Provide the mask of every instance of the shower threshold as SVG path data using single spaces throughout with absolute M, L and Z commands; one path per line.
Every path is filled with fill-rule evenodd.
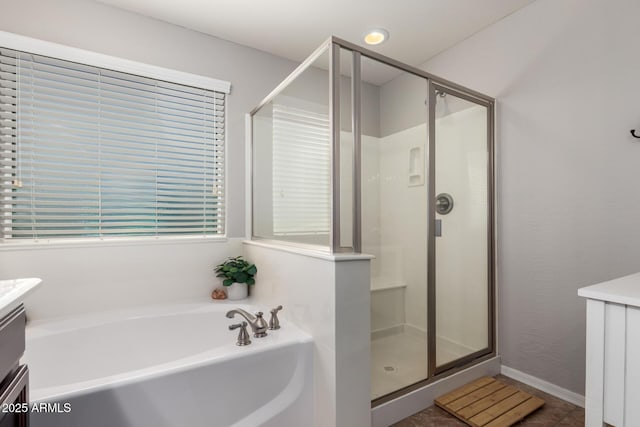
M 413 414 L 421 411 L 432 405 L 436 398 L 483 376 L 494 376 L 500 374 L 501 360 L 499 355 L 489 354 L 473 361 L 467 365 L 452 369 L 437 376 L 406 387 L 401 390 L 380 398 L 373 402 L 371 413 L 371 427 L 385 427 L 398 422 Z

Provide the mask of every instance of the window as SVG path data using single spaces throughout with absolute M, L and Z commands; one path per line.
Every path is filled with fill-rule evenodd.
M 295 235 L 328 234 L 330 227 L 330 147 L 329 114 L 310 111 L 310 108 L 301 108 L 273 103 L 273 230 L 275 235 Z M 323 108 L 318 105 L 316 109 Z
M 0 239 L 4 242 L 29 239 L 132 236 L 224 235 L 224 178 L 225 92 L 200 88 L 0 47 Z

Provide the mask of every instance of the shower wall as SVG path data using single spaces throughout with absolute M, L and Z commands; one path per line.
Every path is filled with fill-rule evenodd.
M 366 154 L 371 158 L 377 155 L 376 161 L 363 158 L 363 165 L 376 170 L 364 171 L 363 181 L 372 183 L 363 199 L 371 204 L 376 200 L 378 204 L 374 214 L 363 209 L 364 218 L 376 217 L 379 221 L 375 231 L 368 232 L 363 227 L 363 237 L 369 235 L 370 247 L 364 246 L 364 250 L 377 256 L 372 265 L 372 329 L 375 334 L 400 332 L 408 327 L 426 337 L 427 321 L 427 185 L 426 173 L 427 109 L 425 103 L 427 95 L 427 82 L 403 74 L 380 86 L 380 137 L 369 142 L 370 148 Z M 363 143 L 363 154 L 367 150 Z
M 487 269 L 487 117 L 491 115 L 493 103 L 481 96 L 478 104 L 464 99 L 479 100 L 462 89 L 457 91 L 433 78 L 390 65 L 392 61 L 373 59 L 373 55 L 330 41 L 312 57 L 314 64 L 299 69 L 252 115 L 253 237 L 320 246 L 330 253 L 365 252 L 375 258 L 365 266 L 371 273 L 359 283 L 366 285 L 358 299 L 371 308 L 371 318 L 360 316 L 372 334 L 366 345 L 371 357 L 362 369 L 370 369 L 370 397 L 374 401 L 439 374 L 462 362 L 466 363 L 480 354 L 487 354 L 494 348 L 486 346 L 488 333 Z M 445 230 L 442 237 L 428 236 L 435 211 L 430 204 L 435 191 L 452 193 L 456 201 L 454 214 L 441 221 Z M 429 89 L 438 88 L 436 109 L 429 111 L 426 103 Z M 351 120 L 357 120 L 362 131 L 361 150 L 355 144 Z M 427 173 L 428 150 L 436 149 L 435 169 Z M 362 70 L 362 84 L 353 85 L 349 72 Z M 427 124 L 435 115 L 435 140 L 429 140 Z M 361 192 L 362 216 L 356 219 L 354 205 Z M 362 248 L 353 234 L 355 225 L 362 225 Z M 329 88 L 328 52 L 331 56 L 333 85 Z M 361 154 L 361 170 L 353 157 L 356 151 Z M 352 93 L 362 92 L 358 103 L 352 103 Z M 335 119 L 333 107 L 339 107 L 340 123 Z M 435 290 L 436 298 L 428 301 L 428 290 Z M 427 251 L 435 242 L 435 253 Z
M 380 248 L 381 244 L 380 231 L 380 137 L 363 134 L 361 142 L 362 168 L 362 212 L 363 212 L 361 224 L 362 230 L 362 252 L 376 256 L 371 262 L 371 274 L 372 278 L 378 278 L 380 275 Z
M 384 291 L 372 291 L 372 328 L 374 332 L 402 327 L 425 333 L 427 328 L 427 206 L 427 107 L 421 112 L 414 106 L 427 100 L 426 85 L 420 85 L 409 76 L 401 75 L 380 87 L 380 137 L 363 140 L 363 165 L 368 166 L 363 172 L 363 200 L 369 203 L 363 207 L 364 217 L 370 224 L 363 224 L 364 252 L 377 256 L 372 265 L 372 288 L 398 286 Z M 486 151 L 475 152 L 468 147 L 482 147 L 486 142 L 486 110 L 481 107 L 466 108 L 451 102 L 436 111 L 438 167 L 436 171 L 436 192 L 449 192 L 458 201 L 471 204 L 471 219 L 468 209 L 454 209 L 450 214 L 436 217 L 442 220 L 443 236 L 437 239 L 439 257 L 437 263 L 437 301 L 438 345 L 451 354 L 467 354 L 470 348 L 482 348 L 487 336 L 487 323 L 476 320 L 487 317 L 487 303 L 472 303 L 486 301 L 486 268 L 487 262 L 486 223 Z M 422 177 L 414 177 L 417 171 Z M 377 209 L 372 205 L 377 201 Z
M 425 102 L 427 95 L 427 81 L 403 74 L 381 85 L 363 82 L 362 89 L 363 126 L 362 145 L 362 219 L 363 253 L 374 255 L 371 265 L 372 306 L 371 311 L 372 332 L 391 333 L 409 328 L 426 336 L 427 327 L 427 170 L 427 109 Z M 486 265 L 486 249 L 460 243 L 464 241 L 485 242 L 484 236 L 476 237 L 466 218 L 456 224 L 456 218 L 461 212 L 455 209 L 450 215 L 442 218 L 445 234 L 437 241 L 443 255 L 437 269 L 439 287 L 437 298 L 447 309 L 437 311 L 439 339 L 453 349 L 486 338 L 486 324 L 464 324 L 469 305 L 455 303 L 476 298 L 479 287 L 468 287 L 483 272 Z M 471 157 L 464 145 L 487 135 L 468 125 L 475 118 L 480 124 L 485 117 L 483 111 L 463 110 L 452 104 L 438 110 L 438 148 L 443 160 L 439 164 L 435 182 L 447 182 L 447 187 L 441 190 L 451 193 L 457 199 L 486 204 L 486 180 L 480 188 L 475 183 L 474 170 L 481 174 L 487 165 Z M 274 102 L 288 104 L 316 113 L 328 114 L 328 72 L 321 68 L 311 67 L 290 84 Z M 254 234 L 268 238 L 273 227 L 273 163 L 261 160 L 253 169 L 260 179 L 254 179 Z M 341 175 L 348 178 L 352 172 L 352 139 L 350 113 L 350 77 L 341 76 Z M 271 116 L 267 107 L 254 116 L 254 156 L 267 160 L 271 158 L 273 132 Z M 341 179 L 341 218 L 348 218 L 352 209 L 353 191 L 351 179 Z M 329 235 L 286 236 L 286 240 L 320 244 L 326 244 Z M 344 246 L 349 246 L 352 229 L 350 221 L 342 221 L 341 236 Z M 458 131 L 460 122 L 466 123 L 463 134 Z M 486 310 L 486 305 L 477 304 L 473 309 Z M 486 221 L 480 209 L 477 221 Z M 455 256 L 445 256 L 448 251 L 456 251 Z M 481 316 L 471 315 L 467 319 L 477 319 Z
M 424 160 L 426 141 L 426 125 L 419 125 L 384 136 L 380 140 L 380 248 L 379 279 L 388 285 L 403 285 L 405 310 L 405 324 L 413 327 L 426 334 L 427 318 L 426 306 L 427 296 L 426 292 L 427 286 L 426 268 L 427 258 L 427 192 Z M 410 183 L 410 172 L 411 150 L 423 159 L 419 163 L 422 176 L 422 183 L 414 184 Z
M 487 275 L 488 252 L 487 239 L 487 181 L 486 174 L 487 160 L 486 145 L 486 108 L 479 106 L 466 109 L 436 119 L 436 193 L 446 192 L 454 196 L 454 208 L 448 215 L 436 215 L 442 222 L 442 237 L 437 238 L 436 297 L 437 301 L 436 320 L 439 345 L 450 354 L 468 354 L 487 346 L 487 321 L 479 321 L 488 318 Z
M 409 165 L 408 153 L 412 149 L 418 148 L 424 154 L 426 127 L 415 127 L 394 134 L 379 138 L 363 136 L 363 252 L 376 256 L 372 263 L 372 331 L 382 331 L 405 325 L 411 325 L 426 333 L 426 239 L 419 236 L 426 236 L 426 197 L 424 185 L 410 186 L 408 177 Z

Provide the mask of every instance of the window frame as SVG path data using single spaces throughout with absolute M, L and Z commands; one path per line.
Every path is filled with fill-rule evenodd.
M 227 148 L 228 114 L 228 96 L 231 90 L 231 83 L 227 81 L 112 56 L 6 32 L 0 30 L 0 45 L 6 48 L 78 63 L 86 65 L 173 83 L 225 93 L 225 111 L 224 124 L 225 128 L 224 151 L 224 164 L 223 179 L 224 183 L 223 214 L 226 222 L 228 218 L 228 152 Z M 67 238 L 11 239 L 0 243 L 0 251 L 5 250 L 47 247 L 70 247 L 115 246 L 158 243 L 163 244 L 220 241 L 227 242 L 228 223 L 225 223 L 224 233 L 215 235 L 140 236 L 115 236 Z

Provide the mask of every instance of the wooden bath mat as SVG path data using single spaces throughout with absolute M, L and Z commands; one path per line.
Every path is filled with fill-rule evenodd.
M 483 377 L 436 399 L 435 404 L 467 424 L 474 427 L 506 427 L 514 424 L 544 405 L 544 400 L 490 377 Z

